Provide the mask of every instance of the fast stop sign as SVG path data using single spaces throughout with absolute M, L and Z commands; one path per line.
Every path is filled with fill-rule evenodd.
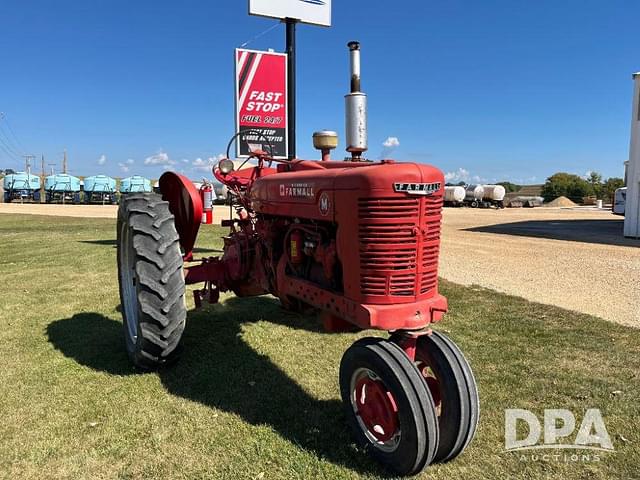
M 251 150 L 259 149 L 270 152 L 272 156 L 279 158 L 287 158 L 287 55 L 279 53 L 236 49 L 235 57 L 236 63 L 236 131 L 240 132 L 236 144 L 237 157 L 247 157 Z

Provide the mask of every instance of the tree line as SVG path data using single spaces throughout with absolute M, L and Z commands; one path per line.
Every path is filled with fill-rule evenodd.
M 604 180 L 602 175 L 597 172 L 590 172 L 586 178 L 574 174 L 559 172 L 549 177 L 542 188 L 542 192 L 545 202 L 549 202 L 560 196 L 564 196 L 577 203 L 582 203 L 585 197 L 594 197 L 599 200 L 610 201 L 613 197 L 615 190 L 624 186 L 624 181 L 620 178 L 614 177 Z
M 612 200 L 615 190 L 624 186 L 624 182 L 623 178 L 613 177 L 604 180 L 602 175 L 597 172 L 590 172 L 586 178 L 578 175 L 562 172 L 558 172 L 547 178 L 545 183 L 542 188 L 541 193 L 545 202 L 549 202 L 561 196 L 565 196 L 576 203 L 582 203 L 585 197 L 594 197 L 599 200 L 608 201 Z M 518 192 L 524 186 L 506 181 L 496 183 L 505 187 L 506 193 L 511 193 Z M 454 183 L 448 183 L 445 185 L 467 186 L 466 182 L 462 181 L 456 184 Z

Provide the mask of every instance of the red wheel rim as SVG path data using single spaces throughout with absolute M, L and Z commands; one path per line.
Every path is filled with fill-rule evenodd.
M 428 358 L 423 356 L 416 352 L 416 365 L 425 380 L 433 399 L 437 415 L 440 416 L 442 409 L 442 390 L 440 382 L 431 368 L 428 363 Z
M 378 376 L 373 372 L 367 369 L 362 369 L 355 373 L 352 379 L 352 405 L 360 424 L 368 438 L 380 447 L 395 448 L 399 440 L 400 430 L 397 404 L 392 394 Z

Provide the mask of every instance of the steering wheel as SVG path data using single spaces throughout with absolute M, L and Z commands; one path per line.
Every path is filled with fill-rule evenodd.
M 226 153 L 226 158 L 230 158 L 230 150 L 233 143 L 238 136 L 250 133 L 255 134 L 264 139 L 266 143 L 269 147 L 269 154 L 268 167 L 270 168 L 273 162 L 273 158 L 272 157 L 274 149 L 273 145 L 263 133 L 259 131 L 254 129 L 250 129 L 242 132 L 238 132 L 233 135 L 230 140 L 227 146 Z M 253 153 L 251 153 L 247 158 L 238 168 L 238 170 L 242 168 L 251 158 L 258 158 L 260 161 L 261 157 Z

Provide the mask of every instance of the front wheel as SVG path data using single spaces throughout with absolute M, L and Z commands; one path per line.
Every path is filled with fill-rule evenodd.
M 474 437 L 477 428 L 479 416 L 479 398 L 476 381 L 470 366 L 461 351 L 453 341 L 441 333 L 433 330 L 432 334 L 419 337 L 417 341 L 415 356 L 416 365 L 425 380 L 434 400 L 438 417 L 440 436 L 439 446 L 434 458 L 434 462 L 447 462 L 461 454 Z
M 117 236 L 117 258 L 120 293 L 126 349 L 131 361 L 140 369 L 153 370 L 175 359 L 186 321 L 185 286 L 183 271 L 183 261 L 179 246 L 179 239 L 168 203 L 156 194 L 139 194 L 129 196 L 121 204 L 118 211 Z
M 353 429 L 357 442 L 386 467 L 400 475 L 414 475 L 431 463 L 438 446 L 438 427 L 434 404 L 430 393 L 417 368 L 397 345 L 379 338 L 365 338 L 355 342 L 345 353 L 340 364 L 340 389 L 347 419 Z

